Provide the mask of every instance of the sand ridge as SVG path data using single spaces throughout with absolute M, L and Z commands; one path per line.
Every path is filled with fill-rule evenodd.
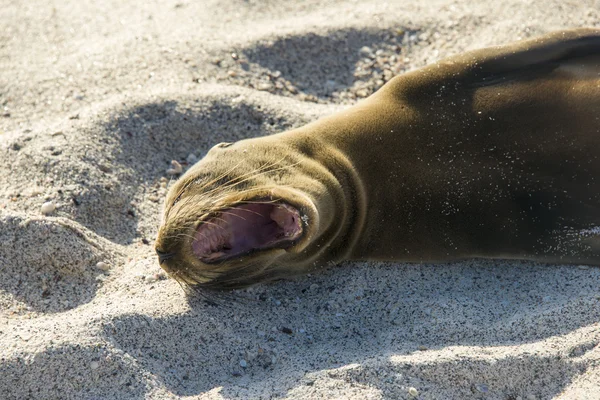
M 459 1 L 444 0 L 408 2 L 350 1 L 267 1 L 148 2 L 32 1 L 23 4 L 5 1 L 0 10 L 4 25 L 0 34 L 0 270 L 0 397 L 10 399 L 268 398 L 435 399 L 592 399 L 600 397 L 600 296 L 600 269 L 482 260 L 443 265 L 347 264 L 308 276 L 205 299 L 187 299 L 178 284 L 160 271 L 152 248 L 164 195 L 173 178 L 166 172 L 173 159 L 186 168 L 216 143 L 273 133 L 301 125 L 361 100 L 394 76 L 468 49 L 500 44 L 566 27 L 600 26 L 600 1 Z M 40 212 L 45 201 L 58 206 L 49 216 Z

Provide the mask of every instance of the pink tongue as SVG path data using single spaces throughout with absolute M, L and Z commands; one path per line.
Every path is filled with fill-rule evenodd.
M 283 204 L 265 203 L 255 203 L 242 205 L 229 209 L 223 210 L 218 216 L 200 224 L 192 244 L 193 251 L 202 261 L 213 261 L 246 253 L 252 250 L 272 247 L 279 243 L 288 242 L 300 236 L 302 230 L 298 211 L 294 208 Z

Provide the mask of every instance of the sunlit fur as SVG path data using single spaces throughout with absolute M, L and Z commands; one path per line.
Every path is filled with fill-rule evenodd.
M 304 273 L 326 264 L 347 260 L 384 260 L 410 262 L 436 262 L 478 257 L 534 260 L 555 263 L 600 264 L 600 80 L 600 30 L 582 29 L 551 34 L 531 40 L 466 53 L 392 79 L 373 95 L 354 106 L 300 128 L 270 136 L 216 146 L 173 185 L 166 200 L 163 220 L 156 243 L 157 250 L 169 254 L 160 265 L 182 285 L 192 288 L 230 289 Z M 267 249 L 209 264 L 201 263 L 190 248 L 199 227 L 217 213 L 246 202 L 282 202 L 296 208 L 302 217 L 302 237 L 290 247 Z

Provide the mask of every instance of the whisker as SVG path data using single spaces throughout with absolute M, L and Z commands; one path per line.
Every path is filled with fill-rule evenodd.
M 190 284 L 187 282 L 185 278 L 180 275 L 182 275 L 179 270 L 170 270 L 169 274 L 180 286 L 184 291 L 184 292 L 189 293 L 190 288 Z
M 216 191 L 220 189 L 226 192 L 212 201 L 213 204 L 217 204 L 228 197 L 229 193 L 233 192 L 233 188 L 238 185 L 243 183 L 253 178 L 270 172 L 274 172 L 280 170 L 293 167 L 301 163 L 299 161 L 289 165 L 266 171 L 265 169 L 273 165 L 276 165 L 276 163 L 272 163 L 264 167 L 263 166 L 263 171 L 257 173 L 253 172 L 248 173 L 241 176 L 235 179 L 239 179 L 245 176 L 249 176 L 247 178 L 219 188 L 215 188 L 203 194 L 204 197 L 208 197 Z M 257 188 L 249 188 L 236 193 L 237 196 L 243 195 L 251 192 L 265 189 Z M 279 187 L 284 187 L 288 185 L 279 185 Z M 280 160 L 277 163 L 281 162 L 285 157 Z
M 245 272 L 250 269 L 257 267 L 257 264 L 250 263 L 230 270 L 225 274 L 222 274 L 216 278 L 202 285 L 209 285 L 213 284 L 217 286 L 219 285 L 226 284 L 233 282 L 240 281 L 240 277 L 239 274 Z M 253 273 L 247 275 L 243 277 L 246 281 L 254 276 L 260 275 L 262 273 L 267 269 L 267 265 L 263 268 L 261 268 Z
M 180 233 L 176 235 L 173 238 L 179 239 L 180 238 L 186 237 L 191 239 L 193 242 L 196 238 L 195 237 L 185 233 Z M 204 238 L 208 240 L 208 237 L 207 237 L 200 232 L 196 232 L 200 234 L 201 234 Z
M 243 161 L 240 162 L 224 173 L 210 181 L 203 184 L 199 189 L 199 191 L 218 181 L 223 178 L 229 174 L 242 164 Z M 237 180 L 249 175 L 251 175 L 257 172 L 257 171 L 264 172 L 259 170 L 263 169 L 268 168 L 284 160 L 285 156 L 277 162 L 273 163 L 267 165 L 244 174 L 239 177 L 235 178 Z M 192 180 L 185 184 L 180 190 L 174 198 L 177 199 L 196 181 Z M 215 188 L 203 194 L 205 195 L 209 195 L 216 190 L 223 188 L 221 187 L 219 188 Z M 174 205 L 174 203 L 166 213 L 168 217 L 168 214 Z M 169 186 L 172 181 L 174 177 L 170 177 Z M 224 187 L 226 188 L 229 186 L 225 183 Z M 239 183 L 235 183 L 236 185 Z
M 201 225 L 205 224 L 218 227 L 218 228 L 225 229 L 224 227 L 217 224 L 209 221 L 207 220 L 204 220 L 200 221 L 199 225 Z M 226 220 L 220 219 L 221 220 L 225 222 L 227 222 Z M 214 218 L 216 218 L 215 216 Z
M 262 171 L 253 175 L 252 175 L 241 181 L 237 182 L 233 185 L 228 188 L 230 188 L 234 186 L 236 186 L 242 183 L 249 181 L 249 180 L 265 174 L 274 172 L 286 169 L 287 168 L 291 168 L 301 163 L 299 161 L 291 165 L 280 167 L 270 170 L 266 171 Z
M 274 200 L 266 201 L 259 201 L 245 200 L 239 201 L 239 203 L 246 204 L 273 204 L 278 202 L 282 200 L 280 199 L 272 199 Z
M 261 167 L 237 177 L 218 188 L 215 188 L 203 194 L 205 195 L 210 195 L 215 191 L 221 189 L 230 189 L 258 176 L 262 175 L 269 172 L 273 172 L 290 167 L 292 167 L 299 164 L 300 162 L 295 163 L 288 166 L 285 166 L 270 170 L 267 169 L 282 162 L 287 157 L 285 156 L 278 161 L 271 163 Z
M 246 189 L 236 192 L 234 196 L 239 197 L 245 195 L 254 191 L 263 191 L 267 188 L 263 187 L 255 187 L 253 188 Z M 215 204 L 216 203 L 228 198 L 230 193 L 226 193 L 214 200 Z M 246 201 L 248 200 L 240 200 L 235 202 L 239 203 L 248 202 L 252 201 L 253 200 Z M 277 187 L 279 188 L 284 187 L 291 187 L 288 185 L 278 185 Z M 271 200 L 274 202 L 280 201 L 282 199 L 273 199 L 275 200 Z
M 218 216 L 215 216 L 210 219 L 213 219 L 218 220 L 224 223 L 228 223 L 227 222 L 225 219 L 217 217 Z
M 217 182 L 221 179 L 222 179 L 237 168 L 237 167 L 241 165 L 243 161 L 241 161 L 229 170 L 225 172 L 219 176 L 208 182 L 199 188 L 199 190 L 201 190 L 210 185 Z
M 220 213 L 234 216 L 239 218 L 245 221 L 247 221 L 246 218 L 243 217 L 234 213 L 222 210 L 223 211 L 219 211 Z
M 183 210 L 185 208 L 184 206 L 188 201 L 189 203 L 190 199 L 181 199 L 177 204 L 179 205 L 175 214 L 173 217 L 174 218 L 178 216 Z M 174 204 L 172 207 L 170 207 L 168 212 L 170 213 L 171 211 L 175 206 Z M 166 220 L 166 217 L 165 218 Z
M 208 296 L 210 294 L 197 285 L 190 285 L 190 291 L 186 294 L 190 297 L 192 298 L 188 300 L 196 300 L 198 296 L 200 299 L 206 303 L 211 306 L 219 306 L 219 304 L 214 300 L 219 300 Z M 210 293 L 213 294 L 215 293 Z
M 254 170 L 244 174 L 238 177 L 231 181 L 234 181 L 243 178 L 247 176 L 251 176 L 254 174 L 261 174 L 269 171 L 266 170 L 270 168 L 272 168 L 271 167 L 281 163 L 284 159 L 285 161 L 286 155 L 279 160 L 259 167 L 254 169 Z M 237 184 L 241 182 L 236 182 L 236 184 Z
M 256 173 L 262 169 L 269 168 L 270 166 L 276 164 L 269 164 L 256 169 L 255 169 L 239 176 L 223 184 L 218 187 L 214 188 L 209 191 L 204 193 L 205 195 L 209 195 L 215 191 L 221 189 L 226 189 L 231 187 L 231 183 L 235 182 L 237 180 L 242 179 L 247 176 L 251 176 L 251 175 Z M 209 185 L 214 183 L 228 175 L 243 162 L 240 162 L 234 167 L 210 182 L 200 188 L 201 190 Z
M 167 217 L 171 210 L 180 199 L 180 198 L 185 190 L 194 182 L 190 181 L 183 185 L 183 186 L 180 190 L 175 197 L 175 201 L 170 205 L 169 209 L 165 211 Z M 173 177 L 171 177 L 167 187 L 169 187 L 173 179 Z
M 239 176 L 220 186 L 203 193 L 203 196 L 207 197 L 219 190 L 230 191 L 235 187 L 259 176 L 293 167 L 301 163 L 301 161 L 272 169 L 270 168 L 282 163 L 287 158 L 284 155 L 281 159 L 267 164 Z M 208 182 L 204 183 L 199 189 L 201 190 L 220 180 L 232 172 L 241 165 L 243 161 L 241 161 L 222 174 Z M 192 180 L 185 184 L 179 191 L 175 197 L 175 199 L 179 199 L 182 195 L 195 181 Z M 173 203 L 165 212 L 165 219 L 167 219 L 175 204 L 184 200 L 180 200 Z M 215 203 L 223 198 L 222 197 L 212 201 Z M 183 207 L 181 204 L 176 215 L 177 215 Z M 174 178 L 170 177 L 169 186 Z
M 253 210 L 251 210 L 240 208 L 236 208 L 236 210 L 248 212 L 262 217 L 263 215 L 260 213 Z

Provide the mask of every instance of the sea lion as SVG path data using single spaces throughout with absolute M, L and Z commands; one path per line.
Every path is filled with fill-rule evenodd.
M 289 132 L 217 145 L 175 183 L 167 196 L 163 221 L 155 244 L 161 266 L 179 282 L 197 288 L 228 289 L 291 276 L 344 260 L 383 260 L 409 262 L 438 262 L 471 258 L 525 259 L 551 263 L 600 264 L 600 110 L 600 30 L 580 29 L 549 34 L 536 39 L 465 53 L 392 79 L 372 96 L 343 111 Z

